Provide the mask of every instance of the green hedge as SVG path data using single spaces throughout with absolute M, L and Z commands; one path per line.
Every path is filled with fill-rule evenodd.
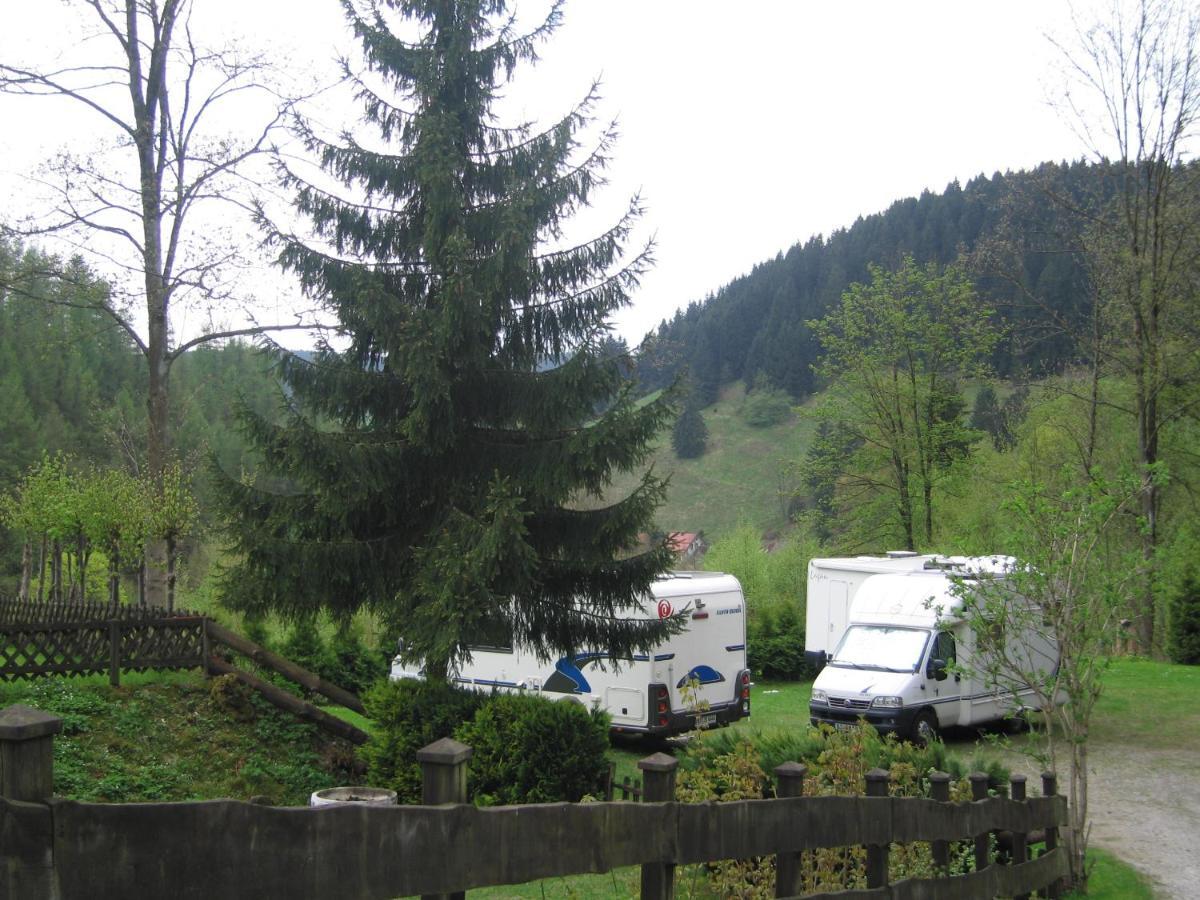
M 582 705 L 569 701 L 553 702 L 536 695 L 505 694 L 490 698 L 475 714 L 474 719 L 459 728 L 454 737 L 473 748 L 468 777 L 470 795 L 479 805 L 500 805 L 564 801 L 577 802 L 587 795 L 598 796 L 604 791 L 607 769 L 609 719 L 606 713 L 586 710 Z

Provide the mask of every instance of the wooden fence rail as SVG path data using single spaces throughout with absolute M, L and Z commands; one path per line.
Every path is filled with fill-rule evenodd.
M 453 897 L 473 888 L 642 866 L 641 897 L 662 900 L 673 896 L 676 865 L 771 855 L 778 857 L 776 896 L 796 894 L 799 854 L 816 849 L 866 845 L 874 861 L 867 889 L 819 896 L 831 898 L 929 898 L 940 900 L 1026 894 L 1054 884 L 1068 873 L 1063 849 L 1051 849 L 1036 859 L 1004 865 L 985 856 L 969 875 L 888 883 L 887 858 L 892 843 L 970 840 L 995 831 L 1054 834 L 1067 820 L 1066 800 L 1058 796 L 1018 799 L 992 797 L 958 804 L 916 797 L 802 797 L 803 766 L 781 766 L 779 799 L 693 804 L 672 802 L 675 760 L 660 753 L 641 761 L 646 802 L 562 803 L 482 809 L 464 803 L 469 748 L 446 739 L 418 753 L 425 779 L 425 806 L 381 808 L 347 805 L 314 809 L 272 808 L 234 801 L 150 804 L 93 804 L 51 799 L 46 774 L 58 719 L 20 706 L 0 713 L 0 880 L 9 896 L 40 900 L 75 897 L 189 900 L 216 896 L 364 900 L 410 895 Z M 875 769 L 871 776 L 875 791 L 887 787 L 887 774 Z

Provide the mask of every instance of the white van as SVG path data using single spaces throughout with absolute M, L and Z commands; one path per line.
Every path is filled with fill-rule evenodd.
M 452 676 L 459 685 L 482 691 L 536 691 L 551 699 L 578 703 L 609 712 L 614 731 L 664 736 L 727 723 L 750 716 L 750 680 L 745 639 L 746 607 L 740 584 L 732 575 L 709 572 L 673 572 L 654 582 L 649 599 L 625 612 L 628 617 L 666 617 L 679 612 L 687 616 L 687 627 L 648 654 L 620 660 L 589 650 L 548 663 L 540 662 L 530 650 L 499 638 L 490 646 L 470 647 L 471 657 Z M 420 669 L 395 658 L 390 676 L 394 679 L 424 677 Z
M 962 617 L 962 599 L 954 590 L 954 578 L 1003 578 L 1014 562 L 1008 557 L 952 558 L 927 559 L 919 570 L 876 574 L 864 578 L 851 597 L 847 624 L 814 683 L 809 707 L 812 724 L 828 723 L 841 728 L 853 727 L 861 717 L 879 730 L 926 741 L 948 726 L 972 726 L 998 720 L 1038 704 L 1030 685 L 997 683 L 984 676 L 973 633 Z M 1053 673 L 1058 665 L 1058 647 L 1049 636 L 1033 628 L 1027 633 L 1009 637 L 1010 647 L 1031 662 L 1030 669 Z

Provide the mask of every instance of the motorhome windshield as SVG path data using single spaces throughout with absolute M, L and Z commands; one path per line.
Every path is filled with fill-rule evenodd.
M 915 671 L 919 666 L 929 632 L 910 628 L 869 625 L 851 625 L 843 636 L 829 662 L 835 666 L 905 672 Z

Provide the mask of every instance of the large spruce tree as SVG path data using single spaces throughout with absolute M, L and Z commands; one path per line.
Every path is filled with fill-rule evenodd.
M 552 127 L 499 127 L 492 113 L 498 91 L 560 21 L 559 7 L 532 33 L 516 34 L 504 0 L 344 0 L 366 60 L 366 74 L 356 80 L 367 137 L 346 135 L 329 142 L 307 127 L 304 139 L 338 189 L 285 170 L 298 210 L 311 221 L 311 235 L 303 239 L 278 232 L 282 265 L 336 313 L 349 346 L 322 346 L 314 359 L 282 354 L 278 365 L 290 392 L 291 416 L 282 427 L 249 415 L 245 425 L 275 476 L 249 484 L 227 479 L 223 487 L 239 562 L 228 583 L 245 608 L 302 616 L 322 607 L 340 617 L 364 607 L 379 613 L 403 635 L 409 654 L 425 658 L 434 673 L 455 662 L 499 622 L 511 624 L 512 638 L 547 655 L 589 646 L 623 658 L 654 645 L 674 623 L 623 618 L 616 613 L 671 564 L 666 546 L 629 555 L 663 496 L 664 482 L 646 472 L 634 492 L 607 506 L 601 500 L 614 474 L 638 469 L 645 461 L 648 441 L 671 419 L 672 399 L 638 407 L 620 374 L 625 361 L 600 352 L 612 313 L 623 306 L 649 261 L 650 246 L 628 249 L 639 202 L 603 235 L 582 243 L 564 241 L 560 226 L 600 185 L 614 129 L 591 129 L 595 90 Z

